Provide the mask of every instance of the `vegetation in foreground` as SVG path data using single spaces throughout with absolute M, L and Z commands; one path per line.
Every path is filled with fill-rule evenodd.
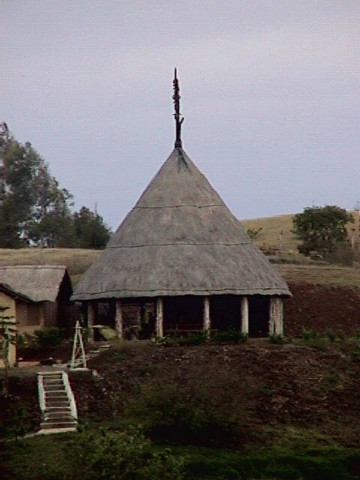
M 164 344 L 148 343 L 114 343 L 113 348 L 91 361 L 91 367 L 98 371 L 97 377 L 85 372 L 71 374 L 71 380 L 78 403 L 80 418 L 86 423 L 79 433 L 37 437 L 0 444 L 1 478 L 5 480 L 116 479 L 150 480 L 159 478 L 176 480 L 291 479 L 337 479 L 354 480 L 360 476 L 360 449 L 358 422 L 360 355 L 359 338 L 347 338 L 342 333 L 329 329 L 324 336 L 305 328 L 302 338 L 282 340 L 276 338 L 242 341 L 233 330 L 225 333 L 223 337 L 214 337 L 211 344 L 178 342 Z M 36 383 L 33 378 L 20 378 L 12 387 L 13 395 L 27 404 L 29 414 L 31 401 L 37 404 Z M 24 417 L 14 412 L 14 425 L 8 425 L 12 438 L 24 433 Z
M 38 437 L 6 445 L 0 455 L 1 475 L 3 480 L 88 480 L 240 480 L 270 479 L 275 480 L 357 480 L 360 474 L 360 450 L 352 448 L 347 449 L 334 446 L 314 447 L 304 445 L 296 450 L 288 447 L 261 448 L 240 452 L 218 448 L 190 447 L 171 447 L 157 446 L 144 436 L 140 430 L 135 428 L 119 432 L 87 429 L 77 433 Z

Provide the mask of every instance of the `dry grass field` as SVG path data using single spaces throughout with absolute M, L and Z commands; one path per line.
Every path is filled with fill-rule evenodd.
M 56 248 L 52 249 L 34 248 L 27 248 L 23 249 L 0 249 L 0 265 L 46 265 L 65 265 L 68 269 L 74 284 L 76 284 L 80 277 L 86 270 L 96 259 L 100 253 L 100 250 L 75 249 L 64 249 Z
M 259 246 L 269 246 L 281 250 L 282 247 L 284 253 L 297 253 L 297 247 L 298 241 L 295 236 L 291 231 L 293 227 L 292 220 L 293 215 L 285 215 L 246 220 L 242 220 L 241 222 L 246 229 L 261 230 L 253 241 Z
M 262 229 L 253 241 L 260 247 L 266 246 L 279 250 L 281 231 L 282 258 L 285 263 L 287 256 L 298 264 L 282 263 L 275 265 L 286 280 L 292 283 L 309 283 L 360 288 L 360 269 L 340 266 L 311 264 L 308 259 L 298 254 L 296 247 L 298 242 L 292 231 L 292 214 L 241 221 L 246 229 Z M 98 257 L 101 252 L 97 250 L 73 249 L 60 249 L 29 248 L 25 249 L 0 249 L 0 265 L 60 264 L 68 267 L 73 283 L 76 284 L 81 276 L 86 270 Z
M 254 243 L 260 247 L 270 247 L 281 251 L 285 254 L 298 254 L 297 249 L 298 241 L 296 237 L 292 232 L 293 226 L 292 219 L 295 214 L 290 214 L 286 215 L 283 215 L 253 219 L 241 220 L 241 222 L 246 229 L 261 230 L 256 236 Z M 349 211 L 354 217 L 356 223 L 352 224 L 349 224 L 349 232 L 354 229 L 358 232 L 360 232 L 360 219 L 359 212 Z

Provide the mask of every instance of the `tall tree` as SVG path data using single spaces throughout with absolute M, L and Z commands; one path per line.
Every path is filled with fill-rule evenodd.
M 86 207 L 82 207 L 79 212 L 75 212 L 74 217 L 74 223 L 75 235 L 77 239 L 78 245 L 81 248 L 87 248 L 100 249 L 105 247 L 110 237 L 110 230 L 104 222 L 102 217 L 95 212 L 93 212 Z
M 49 167 L 45 161 L 29 143 L 22 144 L 10 136 L 7 125 L 3 123 L 0 127 L 0 247 L 13 248 L 24 246 L 29 242 L 49 247 L 64 247 L 103 248 L 109 239 L 110 233 L 101 216 L 84 207 L 78 212 L 72 213 L 70 208 L 73 206 L 71 193 L 65 189 L 60 187 L 56 178 L 50 174 Z
M 19 247 L 24 245 L 25 240 L 29 239 L 47 246 L 52 246 L 56 232 L 59 228 L 55 226 L 57 218 L 58 223 L 71 222 L 70 204 L 72 197 L 68 191 L 60 188 L 56 179 L 50 174 L 48 166 L 44 160 L 29 143 L 22 144 L 3 132 L 0 136 L 0 145 L 1 167 L 0 172 L 1 186 L 0 213 L 0 247 Z
M 299 252 L 307 256 L 316 254 L 324 258 L 326 258 L 335 251 L 339 244 L 347 240 L 347 235 L 346 224 L 354 222 L 353 216 L 340 207 L 327 205 L 323 207 L 306 207 L 302 213 L 298 214 L 293 217 L 293 232 L 303 241 L 298 247 Z

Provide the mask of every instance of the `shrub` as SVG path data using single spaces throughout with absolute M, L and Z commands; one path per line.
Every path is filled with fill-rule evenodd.
M 311 340 L 309 339 L 314 339 L 319 337 L 319 334 L 311 329 L 305 328 L 303 328 L 302 333 L 302 338 L 306 341 Z
M 284 342 L 284 337 L 282 335 L 273 333 L 274 334 L 269 335 L 269 339 L 271 343 L 276 344 L 283 344 Z
M 336 339 L 337 335 L 335 331 L 331 328 L 328 328 L 326 331 L 326 335 L 330 342 L 334 342 Z
M 213 341 L 217 343 L 234 343 L 236 344 L 241 343 L 245 343 L 248 339 L 248 335 L 241 332 L 241 330 L 233 328 L 228 328 L 228 329 L 221 331 L 217 332 L 212 338 Z
M 156 442 L 189 445 L 214 446 L 232 444 L 235 437 L 235 423 L 230 417 L 228 411 L 223 411 L 210 403 L 208 398 L 193 397 L 189 400 L 189 395 L 180 393 L 176 385 L 158 386 L 142 387 L 139 395 L 135 402 L 128 406 L 125 416 L 129 415 L 133 423 L 140 423 L 143 427 L 145 432 Z
M 130 479 L 153 480 L 183 480 L 183 457 L 175 457 L 169 448 L 154 451 L 150 442 L 138 428 L 118 433 L 109 433 L 104 431 L 96 432 L 85 430 L 76 435 L 73 441 L 69 442 L 67 449 L 72 472 L 71 479 L 78 479 L 81 473 L 81 480 L 126 480 Z
M 54 347 L 60 345 L 65 338 L 65 334 L 63 330 L 56 327 L 48 327 L 34 332 L 36 344 L 41 348 Z
M 204 331 L 199 331 L 201 332 L 191 334 L 186 336 L 181 336 L 176 339 L 176 343 L 181 346 L 188 346 L 204 344 L 207 341 L 208 337 L 208 332 Z
M 191 334 L 184 336 L 178 335 L 175 330 L 172 335 L 161 337 L 156 337 L 154 341 L 156 345 L 164 347 L 171 346 L 189 346 L 198 345 L 202 344 L 206 342 L 208 338 L 208 331 L 200 331 L 196 333 Z

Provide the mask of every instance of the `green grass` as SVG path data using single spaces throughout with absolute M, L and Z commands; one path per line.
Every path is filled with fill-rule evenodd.
M 239 480 L 243 479 L 252 480 L 258 479 L 287 480 L 354 480 L 359 478 L 360 470 L 360 450 L 351 448 L 344 448 L 333 445 L 312 446 L 310 436 L 301 439 L 302 443 L 301 447 L 294 448 L 293 444 L 271 448 L 257 447 L 252 447 L 251 451 L 238 452 L 221 449 L 198 447 L 191 446 L 171 447 L 172 453 L 175 459 L 183 459 L 182 475 L 178 477 L 184 480 Z M 63 434 L 59 435 L 41 436 L 19 442 L 7 443 L 0 454 L 0 463 L 2 470 L 2 480 L 57 480 L 74 478 L 73 468 L 69 462 L 71 458 L 68 449 L 70 442 L 81 440 L 81 435 L 75 434 Z M 154 456 L 157 452 L 164 451 L 164 447 L 151 446 Z M 82 478 L 80 469 L 77 478 Z M 134 480 L 140 478 L 135 475 Z M 309 441 L 307 447 L 305 441 Z

